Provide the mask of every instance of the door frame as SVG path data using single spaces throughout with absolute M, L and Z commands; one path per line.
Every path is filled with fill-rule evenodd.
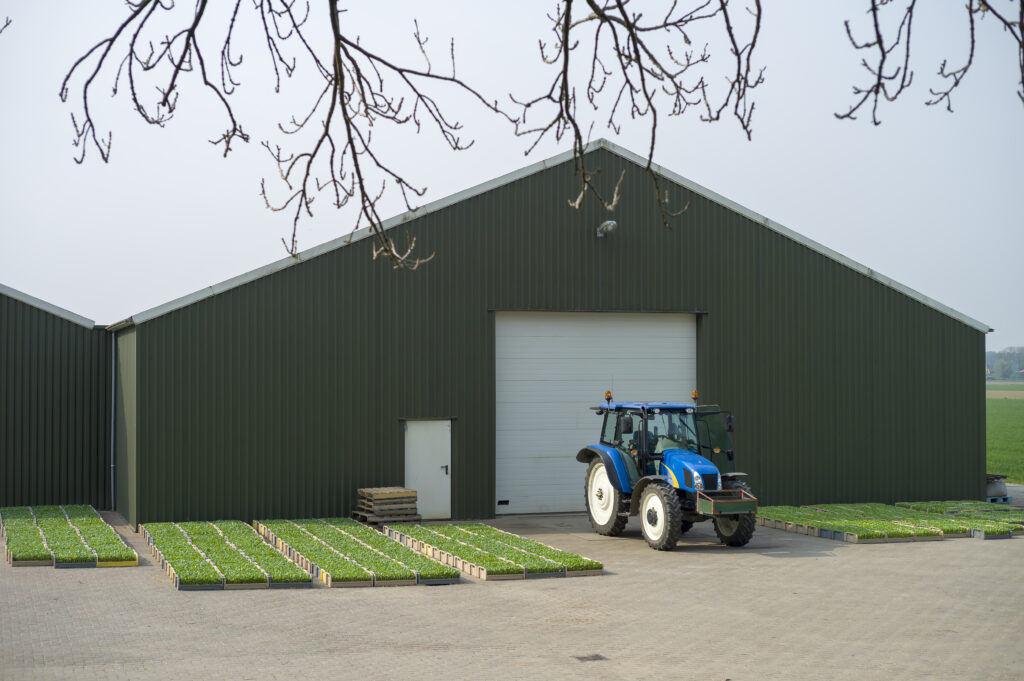
M 453 416 L 416 416 L 412 417 L 399 417 L 400 433 L 402 447 L 403 487 L 406 483 L 406 446 L 408 430 L 407 426 L 409 422 L 422 422 L 445 421 L 450 424 L 449 443 L 449 518 L 454 517 L 455 487 L 454 480 L 455 476 L 453 462 L 455 446 L 455 426 L 457 418 Z

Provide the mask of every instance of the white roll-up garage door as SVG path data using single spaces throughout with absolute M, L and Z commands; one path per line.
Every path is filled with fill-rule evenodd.
M 611 389 L 616 401 L 688 401 L 696 383 L 696 317 L 689 314 L 496 312 L 496 512 L 500 514 L 576 511 L 584 510 L 583 495 L 584 466 L 574 459 L 580 448 L 599 440 L 600 418 L 589 408 L 602 402 L 605 391 Z

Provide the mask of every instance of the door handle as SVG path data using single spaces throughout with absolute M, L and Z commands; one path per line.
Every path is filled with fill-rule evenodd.
M 448 475 L 449 473 L 449 465 L 443 465 L 439 467 L 443 469 L 444 469 L 445 474 Z

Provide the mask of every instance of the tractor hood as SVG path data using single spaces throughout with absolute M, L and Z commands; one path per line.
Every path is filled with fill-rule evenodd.
M 711 461 L 700 455 L 688 450 L 680 449 L 670 449 L 663 452 L 662 467 L 668 469 L 667 473 L 674 487 L 691 491 L 695 491 L 695 481 L 699 480 L 704 490 L 714 490 L 721 489 L 721 484 L 719 470 Z

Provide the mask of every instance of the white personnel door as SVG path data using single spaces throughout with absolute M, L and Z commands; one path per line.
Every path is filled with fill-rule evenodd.
M 451 517 L 451 420 L 407 420 L 405 424 L 405 487 L 417 491 L 418 513 L 425 519 L 447 519 Z
M 611 389 L 616 401 L 689 401 L 696 386 L 696 316 L 691 314 L 496 312 L 496 513 L 576 512 L 584 509 L 583 483 L 585 467 L 574 459 L 578 450 L 599 440 L 600 419 L 590 408 L 602 402 L 605 391 Z

